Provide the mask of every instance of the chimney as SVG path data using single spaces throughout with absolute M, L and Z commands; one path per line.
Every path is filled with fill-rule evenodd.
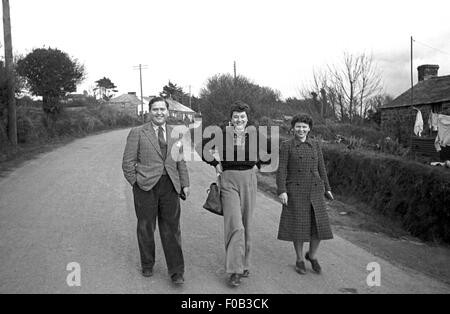
M 439 65 L 435 65 L 425 64 L 427 65 L 422 65 L 417 68 L 418 70 L 418 80 L 419 82 L 428 80 L 428 79 L 439 76 L 438 75 L 438 73 Z

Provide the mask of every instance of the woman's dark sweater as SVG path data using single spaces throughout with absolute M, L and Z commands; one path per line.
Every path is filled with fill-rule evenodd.
M 252 169 L 255 165 L 259 168 L 264 164 L 270 164 L 270 159 L 262 161 L 261 158 L 263 154 L 270 155 L 270 140 L 266 138 L 267 145 L 263 152 L 260 151 L 260 135 L 256 128 L 251 129 L 245 132 L 245 145 L 237 145 L 236 141 L 237 135 L 232 131 L 232 127 L 227 127 L 222 129 L 222 137 L 223 135 L 222 147 L 216 147 L 214 144 L 211 148 L 218 151 L 220 158 L 222 167 L 224 171 L 229 170 L 247 170 Z M 202 160 L 204 161 L 212 166 L 216 167 L 219 163 L 214 157 L 208 149 L 203 149 Z M 203 148 L 209 143 L 214 140 L 214 136 L 203 140 Z

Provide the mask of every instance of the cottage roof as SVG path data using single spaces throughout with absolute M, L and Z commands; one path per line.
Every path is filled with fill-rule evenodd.
M 170 110 L 181 112 L 192 113 L 194 113 L 194 111 L 188 107 L 170 98 L 166 100 L 168 101 Z
M 117 97 L 113 98 L 108 101 L 108 103 L 127 103 L 133 105 L 141 105 L 141 101 L 136 95 L 132 94 L 124 94 Z
M 419 105 L 439 103 L 447 101 L 450 101 L 450 75 L 445 76 L 441 76 L 435 77 L 422 81 L 418 82 L 413 88 L 413 105 L 415 106 Z M 404 107 L 411 106 L 411 89 L 408 90 L 396 98 L 390 103 L 382 107 L 381 109 L 389 108 Z
M 169 106 L 169 110 L 181 112 L 186 113 L 195 113 L 195 111 L 194 111 L 188 107 L 187 107 L 180 103 L 170 98 L 167 98 L 166 101 L 168 102 Z M 153 97 L 143 97 L 145 102 L 148 104 Z

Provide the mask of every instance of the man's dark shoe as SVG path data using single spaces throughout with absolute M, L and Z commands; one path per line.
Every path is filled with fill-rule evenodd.
M 321 272 L 321 268 L 320 264 L 319 264 L 317 259 L 311 259 L 309 255 L 309 252 L 307 252 L 305 256 L 306 260 L 307 260 L 311 263 L 312 267 L 313 270 L 318 274 L 322 273 Z
M 239 286 L 241 282 L 240 281 L 241 275 L 236 273 L 235 273 L 230 276 L 229 281 L 230 286 L 234 287 L 238 287 Z
M 145 277 L 149 277 L 153 276 L 153 269 L 149 268 L 143 268 L 142 271 L 142 275 Z
M 250 274 L 250 271 L 248 270 L 244 270 L 243 274 L 240 276 L 243 278 L 248 278 Z
M 171 277 L 172 283 L 177 284 L 175 285 L 180 285 L 184 283 L 184 278 L 182 274 L 173 274 Z
M 304 261 L 299 261 L 301 262 L 296 262 L 296 264 L 295 268 L 296 272 L 302 275 L 306 274 L 306 267 Z

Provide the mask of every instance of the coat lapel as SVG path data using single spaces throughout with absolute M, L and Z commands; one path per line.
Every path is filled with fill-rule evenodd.
M 143 128 L 143 132 L 155 148 L 155 149 L 161 157 L 162 159 L 162 153 L 160 148 L 159 143 L 153 128 L 152 127 L 151 123 L 150 123 L 145 127 Z

